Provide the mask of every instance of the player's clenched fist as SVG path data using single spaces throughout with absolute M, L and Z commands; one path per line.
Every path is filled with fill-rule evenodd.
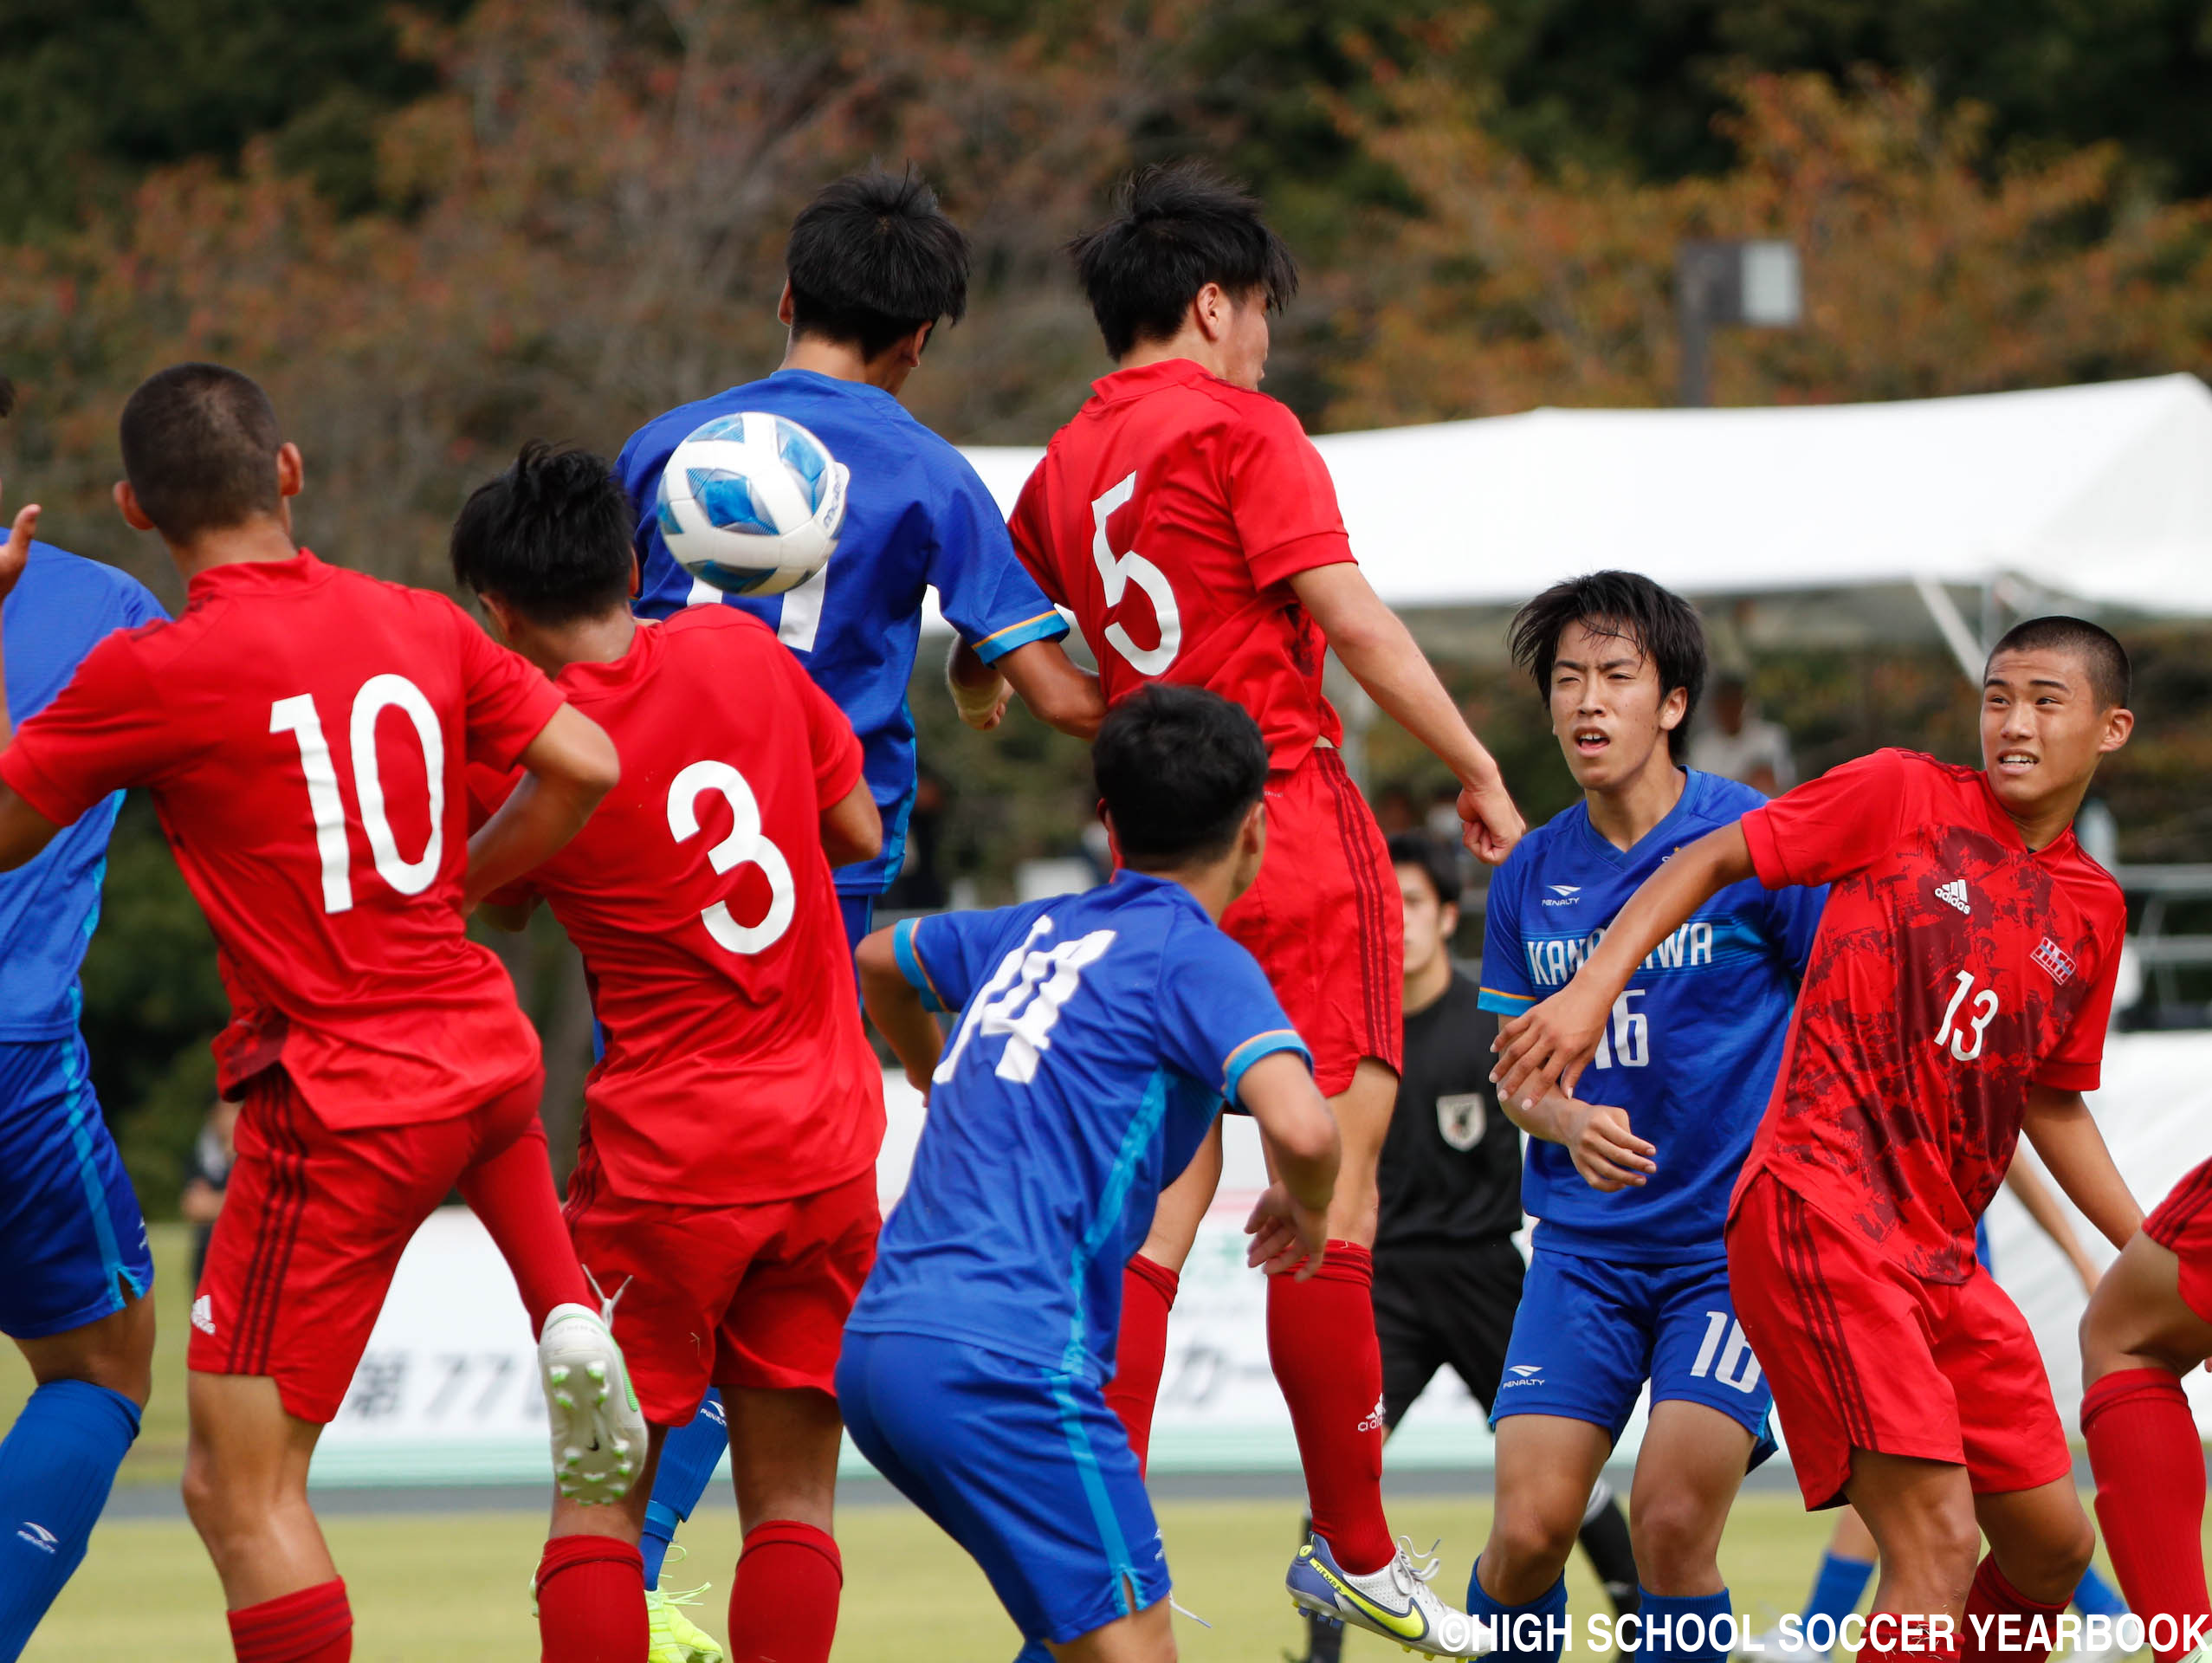
M 0 549 L 0 598 L 10 593 L 24 571 L 42 508 L 36 503 L 26 505 L 16 514 L 4 549 Z
M 1462 838 L 1465 846 L 1482 862 L 1491 866 L 1501 864 L 1522 836 L 1526 826 L 1501 778 L 1494 775 L 1485 786 L 1463 786 L 1456 807 L 1462 824 Z
M 1607 1193 L 1643 1186 L 1657 1169 L 1653 1145 L 1633 1134 L 1627 1111 L 1614 1105 L 1574 1103 L 1563 1113 L 1562 1129 L 1567 1134 L 1564 1142 L 1578 1173 L 1594 1188 Z
M 1493 1046 L 1500 1059 L 1491 1076 L 1501 1098 L 1530 1110 L 1556 1087 L 1569 1097 L 1601 1039 L 1612 1001 L 1583 987 L 1585 978 L 1580 974 L 1567 987 L 1521 1016 L 1504 1025 Z

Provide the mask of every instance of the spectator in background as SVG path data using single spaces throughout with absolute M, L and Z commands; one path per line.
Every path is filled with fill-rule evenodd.
M 191 1284 L 194 1290 L 197 1287 L 215 1222 L 223 1207 L 226 1186 L 235 1158 L 235 1130 L 241 1106 L 237 1100 L 218 1097 L 210 1108 L 197 1140 L 179 1202 L 181 1216 L 192 1227 L 193 1243 Z
M 1796 783 L 1787 731 L 1778 724 L 1751 715 L 1747 678 L 1741 671 L 1723 673 L 1713 693 L 1709 720 L 1700 722 L 1690 742 L 1688 767 L 1746 784 L 1770 797 Z
M 948 894 L 940 867 L 948 795 L 943 780 L 925 767 L 916 767 L 916 793 L 908 824 L 906 846 L 900 871 L 885 891 L 880 905 L 887 911 L 933 911 L 945 908 Z

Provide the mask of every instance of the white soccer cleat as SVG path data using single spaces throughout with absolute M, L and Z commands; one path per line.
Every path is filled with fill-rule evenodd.
M 2134 1654 L 2115 1642 L 2100 1648 L 2085 1648 L 2077 1647 L 2067 1653 L 2066 1663 L 2122 1663 Z M 2209 1648 L 2201 1645 L 2180 1663 L 2202 1663 Z
M 626 1493 L 642 1465 L 648 1445 L 647 1428 L 619 1348 L 605 1317 L 583 1305 L 571 1303 L 557 1306 L 548 1316 L 538 1344 L 539 1363 L 549 1409 L 553 1463 L 559 1493 L 585 1504 L 611 1504 Z
M 1801 1636 L 1793 1643 L 1783 1628 L 1777 1625 L 1757 1636 L 1748 1638 L 1736 1648 L 1734 1654 L 1737 1659 L 1760 1659 L 1762 1663 L 1826 1663 L 1831 1654 L 1806 1645 Z
M 1391 1563 L 1371 1574 L 1355 1576 L 1339 1568 L 1325 1539 L 1311 1534 L 1294 1560 L 1286 1581 L 1296 1608 L 1397 1641 L 1403 1649 L 1447 1659 L 1480 1657 L 1495 1648 L 1491 1625 L 1443 1603 L 1426 1585 L 1438 1571 L 1433 1553 L 1416 1556 L 1402 1536 Z

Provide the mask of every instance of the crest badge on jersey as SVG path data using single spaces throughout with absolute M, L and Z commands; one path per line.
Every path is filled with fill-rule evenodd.
M 1447 1145 L 1461 1152 L 1471 1150 L 1481 1140 L 1486 1128 L 1486 1102 L 1479 1092 L 1442 1096 L 1435 1101 L 1440 1133 Z
M 2060 985 L 2066 983 L 2073 974 L 2076 967 L 2073 959 L 2049 937 L 2044 936 L 2033 956 L 2033 961 L 2049 974 Z

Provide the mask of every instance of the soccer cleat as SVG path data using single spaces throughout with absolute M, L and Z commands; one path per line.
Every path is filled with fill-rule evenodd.
M 1371 1575 L 1354 1576 L 1339 1568 L 1325 1539 L 1311 1533 L 1294 1559 L 1285 1580 L 1296 1609 L 1369 1632 L 1398 1642 L 1403 1649 L 1433 1657 L 1473 1658 L 1490 1652 L 1495 1644 L 1491 1625 L 1441 1602 L 1427 1586 L 1438 1569 L 1433 1554 L 1415 1555 L 1403 1537 L 1391 1562 Z
M 553 1468 L 559 1493 L 585 1504 L 611 1504 L 627 1492 L 648 1448 L 646 1427 L 620 1350 L 605 1318 L 585 1306 L 572 1303 L 557 1306 L 547 1317 L 539 1343 L 539 1362 L 549 1410 Z
M 1734 1655 L 1740 1660 L 1757 1658 L 1767 1663 L 1826 1663 L 1831 1653 L 1808 1646 L 1801 1637 L 1793 1644 L 1787 1631 L 1778 1624 L 1762 1634 L 1745 1640 L 1736 1648 Z
M 650 1589 L 645 1595 L 649 1622 L 649 1663 L 724 1663 L 725 1651 L 713 1638 L 694 1624 L 677 1607 L 696 1605 L 708 1589 L 706 1585 L 680 1593 Z

